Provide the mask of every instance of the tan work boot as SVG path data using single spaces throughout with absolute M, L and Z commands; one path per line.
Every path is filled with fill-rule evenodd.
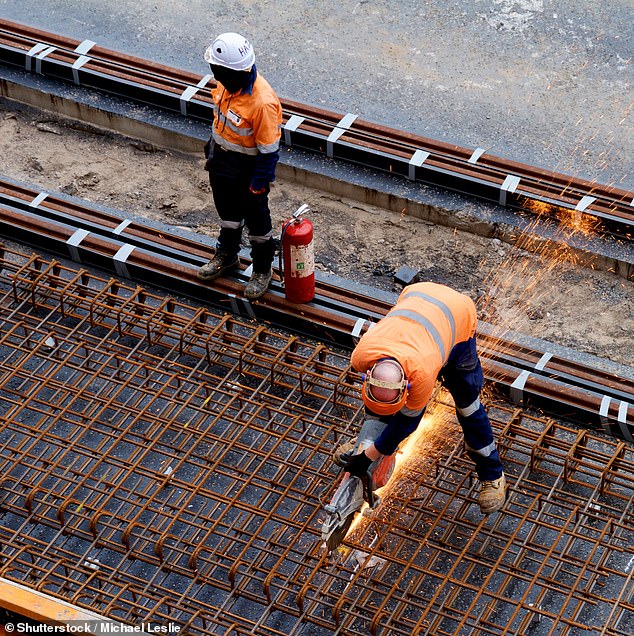
M 501 477 L 493 481 L 485 481 L 481 482 L 481 487 L 479 499 L 480 510 L 484 514 L 489 514 L 497 511 L 501 509 L 505 502 L 506 496 L 506 480 L 503 473 Z
M 246 298 L 253 300 L 262 296 L 267 290 L 272 277 L 272 271 L 270 270 L 266 273 L 253 272 L 245 288 L 244 294 Z
M 239 259 L 237 255 L 228 254 L 228 253 L 217 250 L 212 259 L 198 270 L 197 276 L 200 280 L 209 281 L 216 279 L 225 272 L 235 267 L 239 264 Z

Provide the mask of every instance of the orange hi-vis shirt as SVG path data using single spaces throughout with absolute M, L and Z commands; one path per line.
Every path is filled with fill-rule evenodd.
M 412 411 L 423 409 L 430 400 L 439 372 L 446 362 L 453 347 L 458 343 L 469 340 L 475 334 L 477 323 L 475 304 L 469 297 L 446 286 L 434 283 L 425 282 L 411 285 L 404 288 L 395 306 L 377 323 L 362 336 L 351 356 L 351 362 L 354 369 L 362 373 L 367 372 L 379 360 L 390 357 L 396 359 L 401 365 L 410 386 L 405 408 Z
M 236 94 L 230 94 L 220 82 L 211 91 L 213 101 L 214 121 L 212 131 L 214 141 L 226 150 L 252 155 L 272 153 L 278 151 L 280 144 L 282 120 L 282 107 L 278 97 L 267 81 L 258 72 L 251 93 L 242 91 Z

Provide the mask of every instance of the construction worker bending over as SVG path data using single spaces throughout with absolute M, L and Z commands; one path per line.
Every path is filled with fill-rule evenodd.
M 396 304 L 385 317 L 363 335 L 352 354 L 351 362 L 354 369 L 364 374 L 362 397 L 368 412 L 387 424 L 382 434 L 364 452 L 350 456 L 345 467 L 351 474 L 362 476 L 372 462 L 380 456 L 393 454 L 400 443 L 416 429 L 430 399 L 437 379 L 449 390 L 455 402 L 457 417 L 463 431 L 467 452 L 474 462 L 480 483 L 479 505 L 483 514 L 495 512 L 504 506 L 506 483 L 489 419 L 479 397 L 484 380 L 480 362 L 476 350 L 476 307 L 470 298 L 448 287 L 433 283 L 417 283 L 404 288 Z
M 257 72 L 253 48 L 247 39 L 236 33 L 224 33 L 216 38 L 203 54 L 218 84 L 212 91 L 214 118 L 211 137 L 205 148 L 207 159 L 205 167 L 208 171 L 214 201 L 220 220 L 220 230 L 214 257 L 198 270 L 198 279 L 211 281 L 237 266 L 243 227 L 246 223 L 250 243 L 253 270 L 244 292 L 248 299 L 257 299 L 265 293 L 270 283 L 275 249 L 268 199 L 269 185 L 275 178 L 281 134 L 282 110 L 278 97 L 266 80 Z

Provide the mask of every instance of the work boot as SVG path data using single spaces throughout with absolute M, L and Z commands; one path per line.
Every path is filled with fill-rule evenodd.
M 272 277 L 272 271 L 270 270 L 264 273 L 260 272 L 253 272 L 245 288 L 244 294 L 246 298 L 253 300 L 262 296 L 267 290 Z
M 212 259 L 198 270 L 197 276 L 200 280 L 209 281 L 213 280 L 217 278 L 227 271 L 235 267 L 239 264 L 239 259 L 237 255 L 230 254 L 226 252 L 216 251 Z
M 480 510 L 484 514 L 489 514 L 497 511 L 501 509 L 505 502 L 506 494 L 506 480 L 503 473 L 501 477 L 493 481 L 482 481 L 479 499 Z

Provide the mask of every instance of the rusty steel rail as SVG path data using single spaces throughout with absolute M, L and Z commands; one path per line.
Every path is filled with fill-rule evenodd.
M 114 215 L 110 212 L 85 206 L 19 185 L 0 181 L 0 234 L 135 281 L 161 287 L 249 318 L 265 320 L 302 334 L 308 334 L 349 349 L 367 329 L 389 311 L 391 303 L 350 289 L 341 289 L 325 280 L 317 280 L 316 300 L 300 306 L 286 301 L 281 283 L 276 279 L 262 301 L 251 303 L 241 295 L 250 263 L 244 257 L 238 275 L 221 279 L 210 285 L 203 285 L 196 278 L 196 270 L 209 257 L 209 248 L 195 240 Z M 569 361 L 548 351 L 534 351 L 501 334 L 484 332 L 481 336 L 483 365 L 486 377 L 508 392 L 515 402 L 544 408 L 591 426 L 599 426 L 614 435 L 632 442 L 634 434 L 634 382 Z
M 506 206 L 568 222 L 572 213 L 578 222 L 586 218 L 599 233 L 608 233 L 631 241 L 634 225 L 633 192 L 514 162 L 491 155 L 481 148 L 469 149 L 410 134 L 361 120 L 352 114 L 343 115 L 284 99 L 283 104 L 283 143 L 288 146 L 351 162 L 409 179 L 461 192 Z M 104 48 L 89 40 L 79 41 L 0 19 L 0 63 L 85 87 L 96 89 L 181 114 L 186 117 L 207 122 L 212 120 L 211 99 L 208 89 L 215 84 L 211 75 L 204 76 L 161 65 Z
M 0 578 L 123 623 L 175 624 L 193 635 L 224 634 L 232 636 L 406 636 L 425 633 L 443 636 L 534 634 L 625 636 L 634 630 L 634 447 L 622 441 L 523 412 L 498 400 L 486 402 L 511 487 L 504 514 L 482 517 L 476 504 L 477 486 L 459 437 L 451 405 L 442 393 L 427 415 L 433 423 L 419 453 L 408 458 L 407 476 L 398 480 L 376 517 L 351 535 L 333 560 L 320 547 L 321 501 L 330 497 L 339 473 L 329 457 L 336 444 L 355 435 L 362 414 L 357 375 L 350 370 L 347 353 L 225 313 L 160 296 L 146 289 L 38 257 L 7 251 L 0 260 Z
M 0 234 L 140 282 L 160 286 L 248 317 L 263 319 L 304 334 L 310 334 L 343 347 L 351 347 L 365 330 L 389 311 L 390 303 L 349 288 L 341 289 L 325 280 L 317 280 L 316 300 L 303 306 L 286 302 L 280 280 L 275 280 L 264 302 L 251 303 L 241 295 L 250 262 L 244 257 L 237 277 L 224 278 L 209 285 L 201 285 L 194 273 L 209 257 L 209 248 L 196 240 L 115 215 L 111 212 L 70 201 L 21 185 L 0 181 Z M 517 403 L 552 406 L 556 402 L 560 415 L 568 414 L 591 425 L 598 425 L 624 439 L 632 440 L 634 415 L 634 382 L 575 363 L 547 351 L 534 351 L 500 334 L 484 332 L 480 336 L 486 376 L 507 389 Z

